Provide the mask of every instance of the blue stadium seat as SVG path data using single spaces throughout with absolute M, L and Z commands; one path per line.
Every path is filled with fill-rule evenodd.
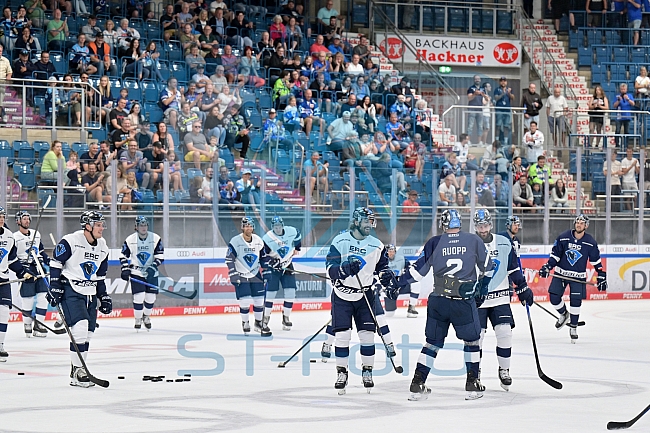
M 141 82 L 141 86 L 143 90 L 144 94 L 144 102 L 148 102 L 157 103 L 159 95 L 159 92 L 155 82 L 150 80 L 145 80 Z
M 183 51 L 182 46 L 180 42 L 172 41 L 167 41 L 164 46 L 164 50 L 167 56 L 167 58 L 170 62 L 179 61 L 184 61 Z
M 603 65 L 599 64 L 594 64 L 596 65 L 592 65 L 591 69 L 592 73 L 592 84 L 600 84 L 606 82 L 606 69 Z
M 499 33 L 505 32 L 509 34 L 513 34 L 513 16 L 512 12 L 504 11 L 497 11 L 497 29 Z
M 126 78 L 123 82 L 123 86 L 128 89 L 129 93 L 129 100 L 134 100 L 138 101 L 142 100 L 142 89 L 139 80 L 132 78 Z
M 155 103 L 149 102 L 145 102 L 143 108 L 146 118 L 153 124 L 158 123 L 162 121 L 164 117 L 164 113 L 160 107 Z M 174 143 L 178 145 L 176 141 Z
M 448 8 L 448 26 L 450 30 L 454 30 L 459 31 L 466 32 L 468 28 L 468 22 L 467 13 L 466 9 L 454 8 Z
M 492 33 L 494 28 L 494 11 L 485 7 L 481 12 L 481 29 L 483 33 Z M 500 29 L 499 27 L 496 28 Z
M 36 153 L 34 148 L 26 141 L 22 141 L 18 150 L 18 161 L 28 164 L 33 164 L 36 159 Z
M 5 157 L 7 158 L 8 164 L 9 166 L 13 165 L 14 161 L 14 150 L 7 140 L 0 140 L 0 158 Z
M 602 30 L 598 29 L 588 29 L 586 34 L 588 46 L 601 45 L 603 42 L 603 34 Z
M 646 63 L 646 48 L 642 47 L 631 47 L 630 52 L 631 50 L 631 62 L 634 63 L 641 65 Z
M 34 140 L 33 145 L 35 151 L 38 152 L 39 160 L 41 162 L 42 162 L 45 155 L 49 150 L 50 146 L 49 142 L 43 141 L 35 141 Z
M 63 74 L 67 73 L 68 67 L 67 60 L 66 62 L 64 53 L 52 51 L 50 54 L 50 59 L 54 66 L 57 73 Z
M 147 37 L 147 40 L 151 41 L 152 40 L 161 39 L 162 36 L 161 31 L 161 25 L 158 21 L 154 20 L 148 20 L 145 24 L 145 29 Z M 143 49 L 146 47 L 142 47 Z
M 609 47 L 605 47 L 601 45 L 594 48 L 595 53 L 596 63 L 611 62 L 611 48 Z
M 32 164 L 20 164 L 22 165 L 14 166 L 15 173 L 17 171 L 18 176 L 18 180 L 22 186 L 22 188 L 29 191 L 33 190 L 36 186 L 36 176 Z
M 110 80 L 111 92 L 111 96 L 115 99 L 119 98 L 120 91 L 122 87 L 122 82 L 120 78 L 115 78 Z
M 622 64 L 615 64 L 611 66 L 611 81 L 617 82 L 626 81 L 627 81 L 627 74 L 626 65 Z
M 613 50 L 613 61 L 616 62 L 621 63 L 625 63 L 629 61 L 629 54 L 628 47 L 614 47 Z
M 620 34 L 618 31 L 612 30 L 609 30 L 605 31 L 605 43 L 608 45 L 620 45 L 621 43 L 621 39 Z
M 587 66 L 591 66 L 592 64 L 592 49 L 587 47 L 579 47 L 578 50 L 578 66 L 580 67 Z
M 584 37 L 582 31 L 578 31 L 580 32 L 569 32 L 569 49 L 572 50 L 577 50 L 580 46 L 584 45 L 582 44 Z

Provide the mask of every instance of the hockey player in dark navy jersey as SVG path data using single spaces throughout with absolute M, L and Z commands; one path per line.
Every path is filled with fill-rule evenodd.
M 512 245 L 520 266 L 521 268 L 520 251 L 521 242 L 517 235 L 521 227 L 521 221 L 519 217 L 514 215 L 510 215 L 506 220 L 506 230 L 497 234 L 504 236 L 509 239 Z
M 571 341 L 575 343 L 578 338 L 577 329 L 581 304 L 586 295 L 586 285 L 561 278 L 566 277 L 575 280 L 586 281 L 587 275 L 586 268 L 588 260 L 597 272 L 597 287 L 599 291 L 607 291 L 606 273 L 602 266 L 598 245 L 594 238 L 585 231 L 589 225 L 589 218 L 581 214 L 574 219 L 574 230 L 568 230 L 560 234 L 553 245 L 549 260 L 539 271 L 539 277 L 548 278 L 551 270 L 555 269 L 553 278 L 549 287 L 550 302 L 556 309 L 560 315 L 556 324 L 557 329 L 561 328 L 570 320 L 569 324 Z M 570 307 L 568 311 L 562 299 L 568 284 L 570 291 Z
M 410 400 L 419 400 L 426 399 L 430 391 L 425 382 L 438 352 L 443 346 L 450 324 L 454 326 L 458 338 L 464 341 L 464 348 L 467 372 L 466 387 L 468 400 L 482 398 L 485 387 L 480 383 L 479 374 L 480 348 L 479 344 L 481 328 L 475 299 L 478 289 L 479 272 L 484 274 L 492 269 L 493 265 L 483 240 L 475 234 L 461 232 L 461 219 L 457 209 L 443 211 L 440 220 L 440 226 L 445 233 L 431 238 L 425 245 L 421 256 L 412 267 L 398 277 L 398 286 L 420 281 L 433 267 L 434 279 L 434 290 L 428 297 L 427 320 L 425 331 L 426 342 L 421 351 L 414 376 L 410 388 Z

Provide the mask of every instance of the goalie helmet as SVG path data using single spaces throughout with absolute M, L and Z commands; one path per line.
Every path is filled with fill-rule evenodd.
M 280 225 L 283 227 L 284 227 L 284 223 L 282 217 L 278 216 L 274 216 L 271 221 L 271 225 L 272 227 L 279 224 Z
M 462 225 L 460 215 L 456 209 L 445 209 L 442 213 L 440 218 L 439 227 L 444 231 L 457 228 L 460 229 Z

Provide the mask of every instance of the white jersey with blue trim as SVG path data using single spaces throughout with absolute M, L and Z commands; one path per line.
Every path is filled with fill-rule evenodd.
M 408 263 L 403 255 L 396 254 L 392 260 L 389 259 L 388 264 L 389 269 L 397 276 L 401 275 L 404 271 Z
M 146 270 L 153 265 L 157 268 L 164 260 L 164 248 L 162 242 L 161 237 L 155 233 L 148 231 L 146 238 L 142 239 L 136 231 L 125 239 L 120 256 L 120 261 L 123 265 L 128 263 L 133 274 L 138 276 L 147 277 Z M 156 269 L 156 275 L 158 275 L 158 270 Z
M 383 270 L 388 270 L 388 255 L 383 243 L 373 236 L 368 236 L 361 240 L 356 239 L 349 230 L 336 236 L 333 241 L 327 256 L 326 266 L 328 274 L 332 281 L 334 292 L 339 298 L 349 301 L 359 301 L 363 295 L 363 291 L 360 287 L 356 276 L 345 276 L 340 269 L 341 264 L 354 257 L 362 263 L 358 276 L 364 289 L 374 286 L 376 282 L 375 274 Z
M 15 242 L 12 232 L 5 228 L 0 227 L 0 279 L 5 280 L 9 280 L 9 275 L 8 270 L 14 262 L 18 261 L 17 256 Z
M 37 256 L 41 256 L 40 261 L 46 261 L 46 256 L 42 242 L 40 232 L 36 232 L 35 236 L 33 230 L 29 229 L 27 234 L 23 234 L 20 230 L 16 231 L 13 235 L 15 240 L 17 257 L 22 263 L 33 262 L 33 258 L 30 251 L 33 249 Z M 34 238 L 32 244 L 32 237 Z
M 295 250 L 300 250 L 301 242 L 301 235 L 300 231 L 293 227 L 289 226 L 284 226 L 282 235 L 278 235 L 272 230 L 268 231 L 263 237 L 263 241 L 269 246 L 269 248 L 278 254 L 280 258 L 282 268 L 286 268 L 291 264 L 294 253 Z
M 509 303 L 511 295 L 510 281 L 512 280 L 518 287 L 525 282 L 514 248 L 510 240 L 504 236 L 497 234 L 492 236 L 492 241 L 485 244 L 491 259 L 494 264 L 494 268 L 485 275 L 491 278 L 488 287 L 488 293 L 483 303 L 480 308 L 488 308 Z
M 54 250 L 54 256 L 50 263 L 51 268 L 59 269 L 61 277 L 66 279 L 74 291 L 85 296 L 96 295 L 99 281 L 103 285 L 108 267 L 108 261 L 109 251 L 105 239 L 101 238 L 97 239 L 96 245 L 91 245 L 86 238 L 82 229 L 63 237 Z
M 232 277 L 235 273 L 244 278 L 253 278 L 258 276 L 262 265 L 261 260 L 268 255 L 279 258 L 278 254 L 272 251 L 265 243 L 260 236 L 253 234 L 250 242 L 247 242 L 244 238 L 242 233 L 232 238 L 228 246 L 228 251 L 226 257 L 226 263 L 229 269 L 229 275 Z
M 602 270 L 602 266 L 598 244 L 592 236 L 585 232 L 580 239 L 575 238 L 573 230 L 568 230 L 560 234 L 553 245 L 548 264 L 551 268 L 555 268 L 555 273 L 558 277 L 563 276 L 577 279 L 586 280 L 587 275 L 586 270 L 588 260 L 597 271 Z

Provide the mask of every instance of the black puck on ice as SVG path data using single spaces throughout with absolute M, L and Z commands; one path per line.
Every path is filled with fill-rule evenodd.
M 148 376 L 143 376 L 142 380 L 145 381 L 152 380 L 152 377 Z
M 192 380 L 190 378 L 186 378 L 185 377 L 184 382 L 189 382 Z
M 183 378 L 179 378 L 174 380 L 177 382 L 183 382 L 184 380 Z
M 118 376 L 118 379 L 125 379 L 125 377 L 123 376 Z
M 184 377 L 191 377 L 191 374 L 184 374 Z
M 318 362 L 314 359 L 311 359 L 310 361 L 311 363 L 315 363 Z
M 23 372 L 18 372 L 17 374 L 20 376 L 24 376 L 26 374 Z
M 173 382 L 173 379 L 167 379 L 166 382 Z

